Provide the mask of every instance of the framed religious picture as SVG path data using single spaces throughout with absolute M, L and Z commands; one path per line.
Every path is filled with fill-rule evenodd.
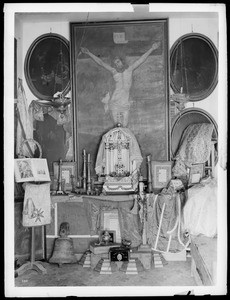
M 66 192 L 74 190 L 74 187 L 76 183 L 76 162 L 61 161 L 63 162 L 59 166 L 60 162 L 53 162 L 53 183 L 52 188 L 53 190 L 57 190 L 58 186 L 58 182 L 60 179 L 61 177 L 62 185 L 65 185 L 61 187 L 66 191 Z M 59 170 L 61 170 L 61 175 L 60 177 Z
M 152 179 L 153 189 L 161 189 L 167 186 L 171 179 L 171 171 L 172 165 L 171 161 L 151 161 L 151 169 Z
M 119 124 L 123 127 L 128 127 L 135 136 L 140 147 L 143 157 L 149 153 L 154 160 L 169 160 L 169 91 L 168 72 L 169 68 L 168 61 L 168 19 L 160 20 L 128 21 L 81 23 L 71 23 L 70 26 L 72 79 L 71 83 L 73 114 L 74 160 L 78 162 L 77 169 L 80 176 L 82 174 L 83 164 L 82 154 L 83 148 L 92 155 L 92 177 L 96 176 L 94 168 L 101 139 L 104 134 Z M 147 165 L 142 162 L 141 169 L 142 176 L 147 177 Z
M 101 230 L 100 235 L 100 241 L 103 241 L 105 235 L 106 236 L 108 233 L 108 239 L 110 243 L 116 243 L 116 231 L 114 230 Z
M 196 33 L 189 33 L 191 34 L 186 34 L 178 39 L 173 45 L 170 52 L 170 71 L 171 87 L 175 93 L 185 93 L 188 97 L 189 101 L 199 101 L 208 97 L 216 87 L 218 80 L 218 50 L 214 44 L 207 36 Z
M 45 100 L 52 100 L 54 95 L 58 92 L 63 92 L 64 95 L 69 91 L 70 87 L 70 65 L 69 42 L 62 36 L 58 34 L 49 33 L 40 36 L 32 43 L 27 52 L 25 60 L 25 75 L 27 83 L 31 91 L 38 99 Z
M 101 225 L 102 231 L 105 230 L 109 231 L 109 233 L 114 233 L 113 236 L 115 240 L 113 241 L 119 243 L 121 242 L 120 226 L 119 221 L 118 211 L 117 209 L 113 209 L 111 210 L 102 210 L 101 215 Z
M 14 160 L 14 165 L 15 181 L 19 183 L 22 182 L 46 182 L 50 181 L 50 176 L 46 159 L 38 158 L 20 158 Z
M 200 164 L 195 164 L 191 165 L 191 167 L 187 169 L 189 170 L 188 185 L 190 186 L 200 182 L 201 180 L 204 176 L 204 164 L 202 163 L 198 163 Z

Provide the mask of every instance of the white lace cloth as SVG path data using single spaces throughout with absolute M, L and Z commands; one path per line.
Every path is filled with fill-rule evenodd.
M 202 180 L 200 184 L 195 185 L 188 190 L 188 199 L 184 207 L 183 212 L 183 222 L 182 222 L 184 230 L 186 230 L 191 234 L 196 236 L 202 234 L 208 237 L 214 237 L 217 233 L 217 184 L 216 179 L 208 178 L 207 180 Z

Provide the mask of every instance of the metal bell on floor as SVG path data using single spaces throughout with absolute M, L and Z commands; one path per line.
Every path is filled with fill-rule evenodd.
M 66 263 L 75 263 L 77 262 L 77 258 L 75 257 L 74 250 L 73 239 L 68 237 L 69 231 L 69 223 L 65 222 L 60 225 L 60 229 L 59 234 L 60 232 L 60 237 L 55 240 L 55 242 L 52 255 L 50 259 L 49 258 L 49 263 L 55 263 L 59 265 L 59 266 Z

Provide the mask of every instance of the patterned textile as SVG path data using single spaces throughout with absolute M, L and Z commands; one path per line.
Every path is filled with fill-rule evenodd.
M 39 226 L 49 224 L 51 223 L 51 210 L 50 187 L 50 183 L 35 184 L 29 183 L 25 183 L 25 191 L 23 209 L 23 221 L 22 219 L 23 226 L 30 227 L 35 226 Z
M 91 235 L 98 234 L 100 233 L 102 222 L 101 217 L 103 211 L 107 211 L 115 209 L 119 210 L 118 211 L 118 216 L 119 224 L 120 228 L 121 238 L 122 239 L 130 240 L 132 243 L 132 247 L 136 247 L 140 245 L 142 241 L 141 235 L 142 227 L 138 214 L 133 213 L 132 208 L 133 204 L 130 204 L 130 201 L 116 201 L 100 200 L 95 197 L 95 199 L 89 198 L 86 196 L 84 196 L 83 201 L 89 225 L 91 231 Z
M 175 163 L 172 172 L 173 176 L 178 177 L 183 176 L 187 174 L 186 168 L 191 166 L 192 164 L 199 163 L 205 163 L 209 158 L 211 150 L 211 139 L 214 127 L 214 125 L 209 123 L 199 123 L 193 124 L 188 126 L 185 130 L 182 136 L 180 146 L 175 158 Z
M 148 244 L 150 244 L 154 250 L 158 251 L 167 252 L 177 252 L 182 250 L 186 248 L 187 241 L 183 235 L 181 228 L 181 201 L 180 194 L 171 186 L 168 188 L 163 189 L 161 193 L 157 196 L 152 204 L 150 202 L 147 211 L 147 236 Z
M 120 127 L 119 130 L 123 132 L 123 134 L 129 136 L 130 140 L 130 154 L 129 152 L 130 158 L 129 156 L 130 162 L 130 166 L 132 166 L 131 172 L 132 171 L 135 175 L 135 169 L 139 170 L 141 164 L 143 159 L 141 153 L 138 143 L 134 135 L 128 128 L 124 128 Z M 105 142 L 108 138 L 108 137 L 114 129 L 112 129 L 112 130 L 103 135 L 101 143 L 98 151 L 96 163 L 95 170 L 97 174 L 102 174 L 103 172 L 102 171 L 105 166 L 106 163 L 105 158 Z

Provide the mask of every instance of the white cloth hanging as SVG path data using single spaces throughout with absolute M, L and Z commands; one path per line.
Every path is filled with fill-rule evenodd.
M 46 225 L 51 223 L 51 208 L 50 187 L 50 183 L 35 184 L 29 183 L 25 183 L 25 191 L 23 209 L 23 215 L 22 222 L 23 226 L 28 227 Z
M 17 129 L 16 151 L 16 155 L 20 155 L 20 148 L 23 141 L 23 140 L 28 139 L 33 139 L 33 117 L 29 110 L 29 108 L 26 97 L 24 89 L 22 84 L 22 80 L 20 79 L 19 78 L 18 85 L 18 94 L 17 107 L 20 120 L 18 120 Z

